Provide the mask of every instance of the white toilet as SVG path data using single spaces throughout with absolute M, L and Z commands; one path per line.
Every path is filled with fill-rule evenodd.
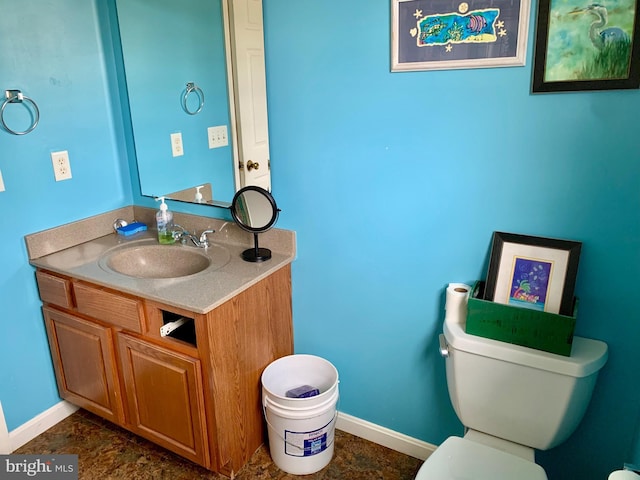
M 607 345 L 603 342 L 574 336 L 571 357 L 566 357 L 466 334 L 463 325 L 447 318 L 444 323 L 444 332 L 440 337 L 441 352 L 445 358 L 449 394 L 456 414 L 466 428 L 465 437 L 450 437 L 442 443 L 420 468 L 415 480 L 447 480 L 462 479 L 485 480 L 547 480 L 545 472 L 534 460 L 534 449 L 547 450 L 562 443 L 572 434 L 580 422 L 590 401 L 599 371 L 607 361 Z

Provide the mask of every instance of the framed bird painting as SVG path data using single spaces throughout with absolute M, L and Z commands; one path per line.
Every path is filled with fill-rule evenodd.
M 638 11 L 640 0 L 597 0 L 601 3 L 588 3 L 595 0 L 540 0 L 538 11 L 532 93 L 622 89 L 635 89 L 640 87 L 640 27 Z

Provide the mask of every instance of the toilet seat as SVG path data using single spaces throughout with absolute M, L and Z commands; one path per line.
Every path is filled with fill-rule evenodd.
M 539 465 L 512 454 L 461 437 L 450 437 L 432 453 L 419 470 L 415 480 L 548 480 L 545 472 Z

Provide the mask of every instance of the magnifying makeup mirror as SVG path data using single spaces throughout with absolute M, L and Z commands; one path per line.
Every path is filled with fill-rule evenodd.
M 232 217 L 239 227 L 254 234 L 254 247 L 244 251 L 242 256 L 245 261 L 256 262 L 261 262 L 271 258 L 271 250 L 264 248 L 260 248 L 258 244 L 258 234 L 269 230 L 275 223 L 278 217 L 279 210 L 273 197 L 267 190 L 257 186 L 247 186 L 238 190 L 234 196 L 230 209 Z

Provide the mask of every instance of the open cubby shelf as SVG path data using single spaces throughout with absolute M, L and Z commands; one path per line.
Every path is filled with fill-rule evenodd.
M 163 326 L 181 319 L 185 320 L 185 323 L 169 333 L 166 337 L 176 339 L 197 347 L 195 324 L 193 319 L 171 312 L 162 310 Z

